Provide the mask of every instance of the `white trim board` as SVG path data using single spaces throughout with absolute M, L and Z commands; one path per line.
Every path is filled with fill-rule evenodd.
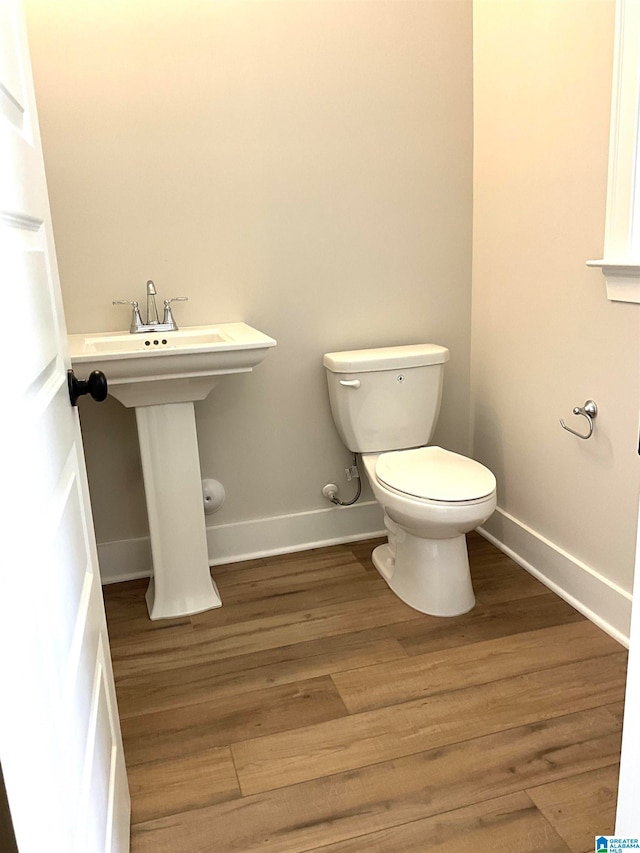
M 386 535 L 381 507 L 374 501 L 368 501 L 349 507 L 331 507 L 310 511 L 207 527 L 207 535 L 209 562 L 211 566 L 306 550 Z M 102 583 L 107 584 L 151 576 L 151 553 L 149 537 L 143 537 L 98 544 L 99 561 Z
M 628 649 L 632 598 L 630 594 L 499 507 L 493 515 L 478 532 L 527 571 Z
M 640 137 L 639 133 L 640 87 L 639 79 L 640 61 L 640 43 L 637 36 L 640 25 L 640 0 L 616 0 L 615 40 L 610 123 L 609 158 L 603 259 L 586 263 L 590 266 L 600 266 L 606 278 L 608 300 L 640 303 L 640 179 Z

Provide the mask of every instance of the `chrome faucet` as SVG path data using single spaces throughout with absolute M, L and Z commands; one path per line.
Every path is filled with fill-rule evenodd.
M 157 332 L 177 331 L 178 327 L 172 314 L 171 303 L 175 301 L 188 301 L 188 297 L 175 297 L 164 300 L 164 310 L 162 322 L 160 322 L 155 298 L 157 294 L 154 282 L 150 279 L 146 285 L 147 290 L 146 303 L 146 322 L 143 322 L 138 301 L 122 300 L 113 301 L 113 305 L 127 304 L 132 306 L 132 315 L 130 329 L 130 333 L 134 334 L 138 333 Z
M 153 280 L 148 280 L 146 284 L 147 292 L 146 303 L 147 325 L 153 324 L 156 325 L 160 324 L 155 297 L 157 292 Z

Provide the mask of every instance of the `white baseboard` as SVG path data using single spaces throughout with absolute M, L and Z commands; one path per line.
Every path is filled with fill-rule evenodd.
M 500 508 L 478 531 L 508 556 L 623 645 L 628 648 L 632 596 L 585 564 Z M 324 509 L 207 527 L 207 539 L 210 566 L 305 550 L 385 535 L 382 510 L 374 500 L 345 508 L 331 507 Z M 98 548 L 102 584 L 107 584 L 151 576 L 151 551 L 148 537 L 101 543 Z
M 386 535 L 381 507 L 374 500 L 347 507 L 330 507 L 322 509 L 207 527 L 209 565 L 216 565 L 305 550 Z M 148 537 L 98 544 L 101 581 L 106 584 L 151 576 L 151 551 Z
M 478 531 L 486 538 L 517 563 L 628 649 L 632 595 L 621 588 L 508 513 L 498 508 L 494 514 Z
M 293 552 L 386 535 L 382 509 L 376 501 L 368 501 L 348 507 L 330 507 L 323 509 L 234 523 L 207 528 L 208 553 L 210 565 L 216 565 L 259 557 Z

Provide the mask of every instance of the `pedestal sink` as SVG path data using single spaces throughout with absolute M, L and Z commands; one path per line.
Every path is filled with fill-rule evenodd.
M 250 371 L 263 360 L 277 341 L 244 323 L 232 323 L 213 326 L 192 326 L 171 332 L 136 334 L 126 332 L 70 335 L 68 339 L 72 364 L 76 370 L 87 373 L 98 368 L 106 374 L 111 395 L 127 407 L 135 407 L 150 531 L 153 571 L 146 598 L 151 619 L 181 616 L 221 606 L 222 602 L 209 569 L 194 408 L 194 401 L 204 399 L 223 375 Z

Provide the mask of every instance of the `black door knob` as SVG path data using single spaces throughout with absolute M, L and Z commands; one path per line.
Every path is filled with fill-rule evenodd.
M 96 370 L 92 371 L 87 380 L 78 380 L 75 376 L 73 370 L 68 370 L 68 383 L 69 395 L 72 406 L 76 406 L 78 397 L 88 394 L 96 401 L 100 402 L 105 400 L 108 394 L 108 385 L 106 377 L 102 371 Z

